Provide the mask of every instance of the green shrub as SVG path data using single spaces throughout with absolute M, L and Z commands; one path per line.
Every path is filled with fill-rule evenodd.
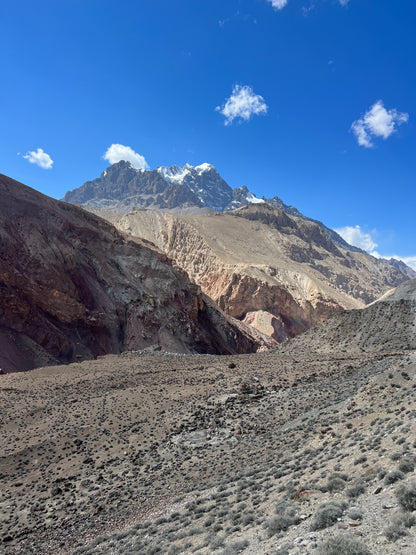
M 402 484 L 396 493 L 397 498 L 399 503 L 403 510 L 408 511 L 416 511 L 416 482 L 415 480 L 407 484 Z
M 287 515 L 278 515 L 273 517 L 266 521 L 265 526 L 267 533 L 268 537 L 271 537 L 277 533 L 288 530 L 289 527 L 295 524 L 299 523 L 299 518 Z
M 348 476 L 346 474 L 334 473 L 328 478 L 328 480 L 325 489 L 330 492 L 340 491 L 344 489 L 348 480 Z
M 362 520 L 363 516 L 363 515 L 360 509 L 356 507 L 352 507 L 349 511 L 347 516 L 353 520 Z
M 276 516 L 269 519 L 264 523 L 264 527 L 266 528 L 268 537 L 271 537 L 277 533 L 282 531 L 286 531 L 290 526 L 297 524 L 300 522 L 296 509 L 291 504 L 284 500 L 279 500 L 276 504 L 275 508 Z
M 346 508 L 346 503 L 342 503 L 337 501 L 329 501 L 320 505 L 317 510 L 314 520 L 312 524 L 312 530 L 318 530 L 326 528 L 334 524 L 338 519 L 342 517 L 343 513 Z
M 317 555 L 371 555 L 371 553 L 363 543 L 349 535 L 338 535 L 327 539 L 317 551 Z

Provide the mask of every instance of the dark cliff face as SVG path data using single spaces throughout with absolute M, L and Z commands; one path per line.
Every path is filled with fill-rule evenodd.
M 74 206 L 47 197 L 9 178 L 0 175 L 0 367 L 3 372 L 25 370 L 44 364 L 81 360 L 106 354 L 141 348 L 157 343 L 167 350 L 181 352 L 231 353 L 255 351 L 260 344 L 248 332 L 239 328 L 208 301 L 199 289 L 173 268 L 168 258 L 146 241 L 127 239 L 107 222 Z

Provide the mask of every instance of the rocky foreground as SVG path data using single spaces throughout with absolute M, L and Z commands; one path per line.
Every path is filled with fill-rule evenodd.
M 413 555 L 416 551 L 416 280 L 409 281 L 367 308 L 343 313 L 270 351 L 233 356 L 168 354 L 161 346 L 64 365 L 46 366 L 28 372 L 0 375 L 0 552 L 5 553 L 85 553 L 146 554 L 211 553 L 357 555 Z M 42 279 L 42 265 L 35 272 L 37 258 L 19 259 L 22 272 L 2 273 L 6 294 Z M 80 218 L 79 209 L 45 201 L 49 225 L 60 220 L 62 209 Z M 47 289 L 43 298 L 38 291 L 36 309 L 48 319 L 59 304 L 47 304 Z M 121 250 L 136 248 L 104 221 L 91 217 L 118 240 Z M 23 231 L 38 247 L 39 235 L 27 233 L 24 227 L 5 227 L 9 240 Z M 201 328 L 196 325 L 183 335 L 191 340 L 195 333 L 212 333 L 211 324 Z M 186 288 L 179 307 L 187 311 Z M 34 193 L 22 188 L 22 200 Z M 61 282 L 49 282 L 51 293 Z M 163 320 L 154 321 L 155 334 Z M 54 253 L 57 260 L 63 255 L 60 249 Z M 188 326 L 188 321 L 178 321 L 177 326 Z M 20 186 L 2 182 L 2 187 Z M 175 281 L 180 275 L 171 268 Z M 229 331 L 236 342 L 239 335 Z
M 1 548 L 2 553 L 158 553 L 245 554 L 330 553 L 414 554 L 416 550 L 415 522 L 416 384 L 416 352 L 401 344 L 393 351 L 340 353 L 333 344 L 332 354 L 303 349 L 234 356 L 175 356 L 149 351 L 102 357 L 95 361 L 37 369 L 28 373 L 0 376 L 1 406 L 0 510 Z M 337 551 L 329 550 L 327 541 L 336 541 Z

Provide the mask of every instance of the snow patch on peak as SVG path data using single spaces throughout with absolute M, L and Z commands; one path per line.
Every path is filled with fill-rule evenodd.
M 208 163 L 203 163 L 203 164 L 196 166 L 195 169 L 198 173 L 199 174 L 200 174 L 207 171 L 215 170 L 215 167 L 212 165 Z
M 252 193 L 250 191 L 246 198 L 247 202 L 254 204 L 260 204 L 265 203 L 265 200 L 263 199 L 258 198 Z
M 204 173 L 216 169 L 212 164 L 204 163 L 195 167 L 188 163 L 187 163 L 182 167 L 175 165 L 168 167 L 162 166 L 157 169 L 158 173 L 168 182 L 174 184 L 181 184 L 187 176 L 200 176 Z
M 192 167 L 187 164 L 182 168 L 176 165 L 169 167 L 161 167 L 157 168 L 158 174 L 159 172 L 166 181 L 173 184 L 178 184 L 182 183 L 185 177 L 189 174 Z

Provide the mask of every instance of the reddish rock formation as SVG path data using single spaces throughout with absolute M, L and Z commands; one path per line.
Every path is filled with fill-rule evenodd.
M 26 370 L 42 364 L 77 361 L 109 353 L 138 349 L 157 343 L 168 351 L 220 353 L 254 352 L 264 343 L 259 334 L 254 338 L 247 326 L 235 323 L 221 312 L 199 289 L 173 268 L 168 258 L 147 241 L 127 238 L 106 221 L 77 207 L 47 197 L 9 178 L 0 175 L 0 367 L 2 372 Z
M 269 205 L 261 204 L 248 206 L 232 212 L 209 215 L 178 215 L 138 209 L 126 214 L 96 210 L 121 230 L 153 242 L 175 262 L 176 267 L 183 269 L 192 280 L 229 315 L 250 324 L 279 341 L 295 336 L 345 309 L 361 308 L 395 286 L 408 279 L 400 270 L 365 253 L 347 250 L 336 244 L 328 237 L 317 223 L 289 215 Z M 269 323 L 265 323 L 265 313 L 269 313 Z M 252 313 L 261 312 L 258 318 Z

